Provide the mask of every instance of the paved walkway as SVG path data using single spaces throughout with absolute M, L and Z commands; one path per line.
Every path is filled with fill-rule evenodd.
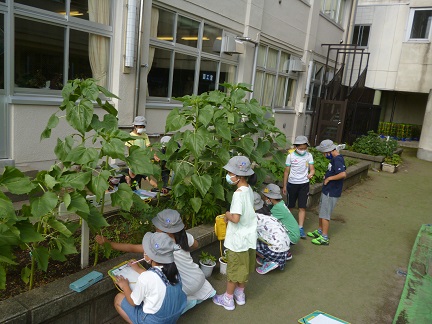
M 246 305 L 237 307 L 234 311 L 227 311 L 208 300 L 191 310 L 181 317 L 179 323 L 296 323 L 299 318 L 316 310 L 324 311 L 354 324 L 391 323 L 397 308 L 405 279 L 400 273 L 407 270 L 408 262 L 413 245 L 421 224 L 432 223 L 432 163 L 415 158 L 416 148 L 405 148 L 402 155 L 403 163 L 398 172 L 394 174 L 370 171 L 369 179 L 345 191 L 336 208 L 330 228 L 330 246 L 313 246 L 308 238 L 292 248 L 294 258 L 287 265 L 284 271 L 276 270 L 264 276 L 253 273 L 246 291 L 247 299 Z M 210 280 L 220 294 L 225 290 L 225 277 L 217 273 L 217 268 Z M 308 211 L 305 227 L 309 231 L 315 229 L 318 221 L 316 210 Z M 218 253 L 218 244 L 203 248 Z M 123 323 L 119 318 L 109 323 Z M 423 324 L 422 319 L 418 319 L 415 324 Z

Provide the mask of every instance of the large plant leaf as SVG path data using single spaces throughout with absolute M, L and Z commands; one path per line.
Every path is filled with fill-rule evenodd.
M 61 178 L 61 183 L 62 183 L 64 187 L 77 189 L 78 190 L 83 190 L 85 187 L 90 181 L 92 177 L 91 171 L 85 171 L 87 172 L 80 171 L 78 172 L 74 172 L 63 174 Z
M 61 251 L 56 249 L 52 249 L 49 251 L 51 259 L 62 262 L 66 261 L 67 259 L 63 253 L 61 253 Z
M 25 284 L 28 284 L 30 280 L 31 270 L 27 266 L 23 268 L 22 267 L 21 274 L 21 278 Z
M 224 201 L 225 199 L 225 195 L 223 186 L 220 184 L 214 184 L 213 186 L 212 184 L 211 190 L 213 193 L 215 198 Z
M 111 173 L 107 170 L 103 170 L 98 174 L 97 175 L 92 177 L 89 187 L 89 188 L 96 196 L 96 200 L 98 201 L 102 198 L 105 193 L 105 192 L 109 187 L 108 179 Z
M 216 132 L 219 136 L 228 141 L 231 141 L 231 136 L 232 138 L 231 131 L 231 130 L 228 124 L 227 120 L 223 119 L 217 119 L 215 122 L 215 126 Z
M 17 265 L 17 263 L 11 259 L 5 256 L 0 255 L 0 263 L 5 263 L 13 265 Z
M 66 226 L 61 222 L 57 220 L 53 219 L 49 219 L 47 223 L 50 226 L 54 229 L 62 234 L 67 237 L 71 236 L 72 234 Z
M 36 261 L 38 266 L 38 269 L 42 270 L 45 272 L 46 272 L 48 267 L 49 253 L 48 249 L 44 247 L 40 246 L 32 250 L 32 257 L 35 258 Z
M 125 183 L 123 183 L 118 186 L 118 190 L 111 194 L 112 205 L 115 206 L 119 206 L 121 209 L 129 211 L 131 207 L 133 202 L 132 198 L 133 192 L 129 186 Z
M 193 167 L 187 162 L 184 161 L 177 163 L 174 168 L 174 183 L 172 184 L 178 184 L 184 181 L 185 178 L 189 176 L 193 173 Z
M 193 184 L 199 191 L 202 197 L 204 197 L 208 191 L 212 183 L 212 178 L 207 174 L 200 176 L 196 174 L 194 174 L 193 176 L 192 174 L 191 180 Z
M 195 197 L 190 199 L 190 203 L 195 213 L 198 213 L 201 207 L 202 203 L 202 199 L 198 197 Z
M 94 79 L 89 78 L 89 79 L 82 80 L 80 83 L 81 92 L 84 97 L 90 100 L 95 101 L 99 96 L 99 89 Z
M 185 117 L 181 114 L 180 113 L 178 108 L 174 108 L 169 114 L 167 117 L 166 122 L 165 131 L 166 133 L 170 132 L 174 132 L 177 131 L 187 124 L 187 121 Z
M 183 145 L 184 145 L 191 151 L 194 156 L 198 158 L 202 153 L 206 145 L 208 135 L 207 131 L 203 128 L 199 128 L 196 132 L 190 132 L 187 137 L 185 137 Z
M 105 142 L 104 143 L 102 147 L 102 154 L 113 158 L 124 159 L 125 157 L 125 143 L 121 140 L 117 138 L 114 138 L 109 141 Z
M 117 129 L 118 125 L 118 119 L 114 116 L 116 115 L 109 114 L 105 114 L 103 117 L 103 121 L 100 121 L 98 115 L 94 114 L 92 120 L 91 125 L 93 129 L 97 130 L 104 129 L 107 131 L 111 131 Z
M 53 209 L 57 206 L 58 200 L 58 199 L 57 195 L 53 192 L 45 192 L 41 197 L 31 198 L 30 201 L 31 208 L 31 212 L 33 216 L 39 218 L 53 211 Z
M 80 211 L 84 213 L 89 213 L 89 207 L 88 203 L 86 199 L 83 195 L 78 192 L 73 192 L 69 194 L 71 199 L 69 206 L 68 205 L 67 210 L 72 212 L 76 212 Z
M 253 150 L 254 150 L 255 144 L 252 138 L 248 137 L 241 137 L 237 144 L 242 150 L 245 154 L 246 156 L 250 156 Z
M 9 219 L 16 220 L 16 216 L 15 211 L 13 204 L 10 200 L 4 193 L 0 191 L 0 220 L 5 219 Z
M 210 105 L 207 105 L 202 108 L 199 111 L 198 121 L 202 123 L 204 127 L 207 127 L 211 120 L 212 120 L 214 112 L 214 108 Z
M 128 165 L 135 174 L 140 174 L 153 175 L 153 168 L 152 164 L 150 160 L 150 150 L 146 148 L 141 148 L 137 146 L 131 146 L 129 152 L 129 156 L 125 158 Z
M 88 213 L 77 212 L 77 214 L 85 220 L 88 224 L 88 225 L 92 232 L 98 232 L 100 229 L 109 225 L 106 220 L 102 214 L 96 207 L 92 206 L 90 208 L 90 212 Z
M 71 107 L 66 107 L 66 119 L 71 126 L 82 134 L 85 134 L 88 127 L 91 123 L 94 109 L 93 104 L 89 99 L 83 99 L 75 105 Z
M 87 148 L 82 144 L 74 148 L 69 152 L 64 160 L 68 162 L 74 162 L 78 164 L 88 164 L 86 163 L 97 161 L 99 155 L 98 151 L 94 148 L 90 147 L 91 148 Z
M 12 225 L 2 224 L 0 222 L 0 245 L 1 249 L 4 253 L 6 247 L 12 245 L 19 245 L 20 243 L 20 233 L 19 229 L 14 226 L 16 225 Z
M 59 185 L 59 183 L 54 177 L 49 174 L 45 174 L 44 177 L 44 181 L 48 188 L 52 190 L 58 183 Z
M 58 138 L 57 140 L 57 144 L 54 149 L 54 152 L 59 160 L 64 161 L 69 153 L 73 146 L 74 142 L 73 138 L 70 136 L 66 136 L 65 140 L 63 141 Z
M 4 185 L 11 193 L 16 194 L 23 194 L 28 193 L 37 186 L 31 182 L 29 178 L 20 171 L 14 167 L 6 166 L 3 174 L 0 178 L 0 185 Z
M 74 254 L 78 253 L 78 252 L 75 246 L 74 237 L 68 237 L 61 236 L 54 238 L 54 240 L 56 244 L 59 251 L 64 255 Z
M 39 233 L 37 231 L 34 226 L 31 223 L 27 222 L 20 222 L 16 225 L 20 232 L 20 237 L 21 241 L 25 243 L 29 243 L 40 242 L 44 240 L 44 237 Z
M 42 140 L 51 136 L 51 130 L 57 126 L 59 122 L 59 118 L 57 117 L 55 113 L 49 118 L 49 119 L 46 127 L 42 133 L 40 137 L 40 140 Z

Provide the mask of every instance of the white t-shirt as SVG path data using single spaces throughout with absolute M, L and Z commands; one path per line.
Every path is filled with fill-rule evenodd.
M 290 167 L 290 171 L 289 175 L 288 182 L 292 184 L 301 184 L 309 182 L 309 179 L 307 178 L 309 171 L 309 165 L 314 164 L 313 157 L 311 153 L 307 152 L 303 155 L 299 155 L 296 151 L 291 152 L 293 153 L 288 154 L 286 161 L 286 166 Z
M 135 304 L 139 305 L 144 301 L 143 308 L 144 313 L 150 314 L 154 314 L 159 311 L 161 307 L 165 297 L 166 291 L 166 285 L 158 275 L 152 271 L 145 271 L 138 276 L 138 280 L 131 294 L 131 297 Z M 158 267 L 160 269 L 162 268 Z
M 240 219 L 238 223 L 228 222 L 225 241 L 224 243 L 225 247 L 235 252 L 240 252 L 247 251 L 250 249 L 256 249 L 257 231 L 256 233 L 257 225 L 257 219 L 253 202 L 254 200 L 252 188 L 249 186 L 242 186 L 235 191 L 233 195 L 230 210 L 231 214 L 240 214 Z
M 290 247 L 290 240 L 288 234 L 285 229 L 281 222 L 273 216 L 266 215 L 257 213 L 257 229 L 258 237 L 269 243 L 269 250 L 276 252 L 284 252 L 289 251 Z
M 174 261 L 180 274 L 182 282 L 182 289 L 188 297 L 191 295 L 195 295 L 199 292 L 203 285 L 206 280 L 204 275 L 198 264 L 194 263 L 189 251 L 188 252 L 182 249 L 174 251 Z M 192 246 L 194 242 L 194 238 L 191 234 L 187 233 L 188 243 L 189 246 Z M 199 298 L 193 298 L 196 299 L 201 299 Z

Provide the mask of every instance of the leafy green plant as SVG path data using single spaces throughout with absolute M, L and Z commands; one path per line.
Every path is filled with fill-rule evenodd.
M 200 262 L 206 265 L 214 265 L 216 261 L 216 257 L 208 252 L 202 251 L 199 258 Z
M 4 193 L 0 191 L 0 268 L 0 289 L 4 289 L 6 280 L 6 264 L 14 265 L 13 250 L 19 247 L 28 251 L 30 256 L 30 265 L 22 268 L 22 278 L 32 290 L 36 268 L 46 272 L 50 259 L 65 261 L 68 254 L 77 253 L 72 235 L 80 224 L 58 218 L 59 207 L 62 203 L 68 212 L 77 214 L 87 223 L 93 233 L 108 225 L 103 215 L 105 200 L 105 193 L 108 188 L 108 178 L 115 173 L 108 164 L 108 158 L 123 159 L 134 173 L 155 174 L 159 172 L 158 167 L 150 162 L 153 154 L 149 149 L 132 146 L 128 157 L 124 156 L 125 142 L 130 139 L 129 134 L 118 129 L 117 118 L 117 111 L 106 99 L 104 103 L 100 97 L 112 98 L 117 97 L 104 88 L 97 85 L 93 79 L 77 80 L 67 82 L 62 91 L 63 102 L 58 111 L 49 118 L 47 125 L 41 136 L 41 140 L 50 137 L 52 129 L 58 125 L 60 118 L 65 118 L 68 124 L 74 129 L 73 133 L 65 136 L 64 140 L 58 139 L 54 151 L 58 162 L 49 169 L 38 172 L 33 180 L 14 167 L 6 167 L 4 172 L 0 177 L 0 186 L 14 194 L 29 194 L 30 205 L 24 205 L 17 215 L 11 201 Z M 131 208 L 134 194 L 128 185 L 120 184 L 117 191 L 111 194 L 112 205 L 128 210 Z M 107 112 L 101 121 L 94 111 L 95 103 Z M 86 199 L 87 195 L 94 195 L 97 201 L 101 201 L 99 209 Z M 98 254 L 96 244 L 96 264 Z M 64 112 L 61 117 L 56 114 Z
M 377 156 L 379 155 L 386 156 L 391 156 L 397 147 L 397 141 L 392 139 L 383 139 L 379 137 L 379 135 L 372 131 L 369 131 L 367 135 L 363 135 L 355 140 L 352 146 L 348 147 L 348 149 L 355 152 L 360 153 Z
M 324 179 L 325 174 L 328 169 L 329 161 L 329 160 L 324 157 L 322 153 L 317 150 L 313 147 L 309 147 L 308 150 L 312 155 L 314 160 L 314 164 L 315 172 L 314 176 L 310 179 L 310 184 L 313 185 L 313 184 L 322 182 Z
M 175 132 L 166 146 L 166 153 L 167 167 L 174 171 L 175 176 L 172 186 L 172 193 L 176 209 L 180 211 L 187 221 L 188 225 L 194 226 L 200 221 L 206 222 L 213 221 L 215 216 L 222 213 L 226 208 L 232 194 L 232 189 L 225 184 L 225 171 L 223 167 L 232 156 L 240 154 L 248 156 L 250 160 L 256 164 L 254 170 L 258 177 L 258 183 L 262 182 L 268 171 L 262 167 L 266 157 L 271 156 L 275 162 L 283 165 L 285 160 L 285 154 L 277 150 L 286 147 L 286 137 L 275 125 L 270 108 L 260 106 L 256 100 L 245 100 L 246 93 L 250 91 L 245 84 L 234 85 L 228 84 L 222 84 L 227 88 L 228 92 L 214 91 L 196 96 L 185 96 L 177 99 L 183 102 L 183 107 L 173 109 L 168 116 L 166 123 L 166 132 Z M 214 214 L 203 217 L 205 208 L 205 201 L 211 202 Z M 177 143 L 181 144 L 180 150 Z
M 396 165 L 394 166 L 401 164 L 402 160 L 400 156 L 401 155 L 395 154 L 391 155 L 393 156 L 389 156 L 384 159 L 384 163 L 392 165 Z

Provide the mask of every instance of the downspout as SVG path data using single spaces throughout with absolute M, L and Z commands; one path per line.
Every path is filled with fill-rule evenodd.
M 138 38 L 138 42 L 136 67 L 135 90 L 133 107 L 134 117 L 138 115 L 140 85 L 141 67 L 142 44 L 143 28 L 143 26 L 144 4 L 145 0 L 141 0 L 140 3 L 139 25 Z M 151 11 L 151 0 L 145 2 L 150 3 L 150 13 Z
M 351 41 L 353 31 L 353 27 L 355 24 L 356 9 L 357 9 L 358 0 L 352 0 L 349 18 L 347 25 L 348 27 L 347 33 L 345 35 L 345 39 L 344 44 L 350 44 L 350 39 Z

